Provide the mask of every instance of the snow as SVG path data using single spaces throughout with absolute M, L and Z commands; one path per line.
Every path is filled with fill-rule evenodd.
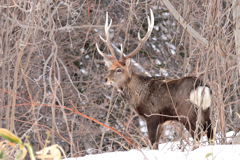
M 171 151 L 166 148 L 161 149 L 157 150 L 148 150 L 144 149 L 140 150 L 133 149 L 129 151 L 123 151 L 111 152 L 100 154 L 92 155 L 88 155 L 84 157 L 74 158 L 68 158 L 64 160 L 113 160 L 111 159 L 118 160 L 161 160 L 159 159 L 164 160 L 168 159 L 175 160 L 203 160 L 207 159 L 222 160 L 231 160 L 240 159 L 240 145 L 216 145 L 212 146 L 208 145 L 210 146 L 201 147 L 193 151 L 188 151 L 182 152 L 179 150 L 175 151 Z M 164 144 L 159 145 L 163 147 Z
M 168 76 L 168 72 L 164 69 L 161 68 L 160 71 L 162 75 L 167 77 Z
M 141 119 L 139 119 L 139 123 L 141 132 L 146 133 L 147 133 L 147 129 L 146 122 Z
M 80 49 L 81 54 L 85 52 L 85 49 L 83 48 Z
M 84 69 L 80 69 L 80 70 L 83 74 L 88 75 L 88 72 Z
M 239 144 L 235 145 L 208 145 L 207 142 L 207 138 L 208 137 L 204 136 L 201 141 L 202 142 L 199 148 L 192 151 L 190 150 L 191 146 L 187 145 L 186 142 L 183 141 L 185 147 L 183 152 L 180 146 L 181 146 L 179 141 L 165 143 L 159 144 L 158 148 L 160 149 L 158 150 L 151 150 L 148 148 L 137 149 L 133 149 L 128 151 L 120 151 L 110 152 L 99 154 L 91 154 L 83 157 L 62 159 L 65 160 L 120 160 L 169 160 L 167 159 L 174 160 L 213 160 L 211 159 L 218 160 L 239 160 L 240 158 L 240 146 Z M 232 141 L 235 134 L 234 133 L 236 132 L 231 131 L 226 134 L 228 144 Z M 217 134 L 216 137 L 218 139 L 220 138 L 220 134 Z M 192 137 L 188 140 L 192 143 Z M 214 143 L 218 143 L 217 141 Z

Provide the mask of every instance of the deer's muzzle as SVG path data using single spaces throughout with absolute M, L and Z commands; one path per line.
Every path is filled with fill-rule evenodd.
M 108 78 L 105 77 L 104 79 L 104 83 L 107 83 L 108 79 Z

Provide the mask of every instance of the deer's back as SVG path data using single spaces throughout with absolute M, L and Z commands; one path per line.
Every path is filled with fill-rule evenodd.
M 199 87 L 204 85 L 201 79 L 199 79 L 196 77 L 184 77 L 180 79 L 174 80 L 164 80 L 163 78 L 159 78 L 153 77 L 154 78 L 149 78 L 148 87 L 146 93 L 146 94 L 141 100 L 141 101 L 137 107 L 136 105 L 136 111 L 142 116 L 146 117 L 146 115 L 157 114 L 176 116 L 179 115 L 184 115 L 188 116 L 186 110 L 191 110 L 193 105 L 190 101 L 190 94 L 191 92 Z M 194 116 L 196 115 L 192 115 L 190 116 Z

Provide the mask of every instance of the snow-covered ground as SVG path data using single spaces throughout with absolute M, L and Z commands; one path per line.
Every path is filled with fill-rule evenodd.
M 239 160 L 240 158 L 240 145 L 216 145 L 214 146 L 209 146 L 201 147 L 193 151 L 182 152 L 178 150 L 179 151 L 169 151 L 166 149 L 160 150 L 162 149 L 156 150 L 136 150 L 134 149 L 129 151 L 125 151 L 111 152 L 100 154 L 92 155 L 88 155 L 84 157 L 74 158 L 69 158 L 64 160 L 206 160 L 213 160 L 211 159 L 218 160 Z M 163 145 L 167 145 L 165 144 L 160 144 Z
M 178 148 L 180 148 L 180 142 L 170 142 L 168 143 L 159 144 L 159 150 L 150 150 L 147 148 L 143 148 L 140 150 L 133 149 L 129 151 L 121 151 L 111 152 L 99 154 L 95 154 L 84 156 L 86 157 L 71 158 L 63 159 L 66 160 L 240 160 L 240 144 L 234 145 L 214 145 L 202 144 L 199 148 L 192 151 L 191 150 L 187 144 L 184 151 Z M 236 140 L 236 137 L 233 131 L 227 133 L 226 137 L 229 137 L 226 139 L 227 143 L 234 142 L 233 136 Z M 216 137 L 217 139 L 221 137 L 217 133 Z M 201 139 L 206 142 L 206 136 Z M 238 134 L 237 135 L 238 138 L 240 135 Z

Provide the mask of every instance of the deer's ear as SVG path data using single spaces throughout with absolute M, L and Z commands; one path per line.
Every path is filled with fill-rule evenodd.
M 131 63 L 131 59 L 127 59 L 125 63 L 126 65 L 127 70 L 130 76 L 132 75 Z
M 109 69 L 112 65 L 112 61 L 108 60 L 105 60 L 105 63 Z

